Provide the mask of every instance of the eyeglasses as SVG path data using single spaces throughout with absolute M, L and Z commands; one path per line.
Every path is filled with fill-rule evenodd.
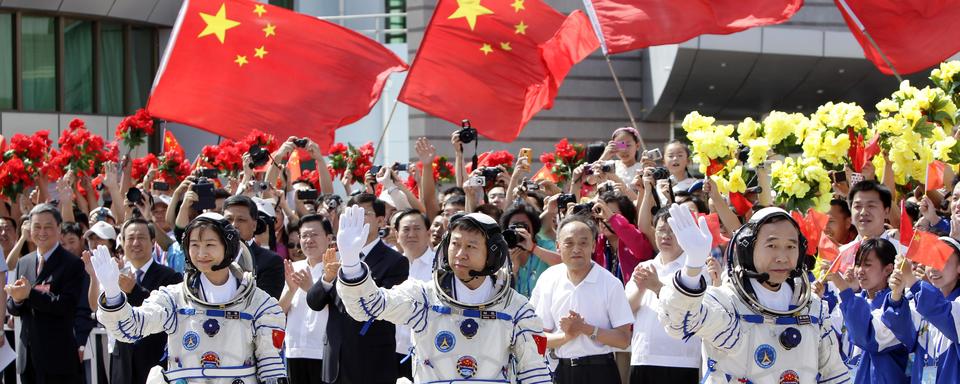
M 318 238 L 323 235 L 317 233 L 309 232 L 307 233 L 302 233 L 298 236 L 302 239 L 306 240 Z

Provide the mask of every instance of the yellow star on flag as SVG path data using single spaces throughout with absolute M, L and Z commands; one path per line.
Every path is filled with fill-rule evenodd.
M 262 17 L 262 14 L 266 13 L 266 10 L 264 6 L 259 4 L 254 6 L 256 7 L 255 8 L 253 12 L 257 14 L 258 17 Z
M 501 42 L 500 45 L 501 49 L 505 51 L 511 51 L 512 49 L 510 45 L 510 42 Z
M 495 13 L 489 9 L 484 7 L 480 4 L 481 0 L 457 0 L 458 6 L 457 10 L 447 18 L 450 19 L 465 18 L 471 30 L 474 30 L 478 16 Z
M 260 46 L 259 48 L 255 48 L 255 52 L 254 56 L 258 58 L 263 59 L 266 54 L 269 52 L 267 51 L 266 51 L 264 46 Z
M 483 55 L 487 55 L 493 51 L 493 50 L 490 44 L 486 44 L 486 43 L 482 45 L 483 46 L 479 49 L 485 54 Z
M 514 0 L 514 1 L 511 5 L 515 10 L 515 12 L 519 12 L 521 10 L 525 10 L 524 4 L 524 0 Z
M 202 32 L 198 36 L 198 38 L 213 34 L 217 37 L 222 45 L 225 41 L 226 31 L 241 24 L 236 21 L 227 19 L 225 4 L 222 4 L 216 15 L 211 15 L 201 12 L 200 15 L 206 24 L 206 26 Z
M 268 23 L 266 27 L 262 29 L 265 33 L 265 37 L 267 37 L 275 35 L 275 32 L 276 26 L 269 23 Z
M 236 63 L 241 67 L 246 64 L 248 63 L 247 57 L 242 55 L 237 55 L 235 60 L 233 61 Z
M 521 20 L 519 24 L 515 25 L 515 34 L 518 34 L 525 35 L 526 30 L 528 26 Z

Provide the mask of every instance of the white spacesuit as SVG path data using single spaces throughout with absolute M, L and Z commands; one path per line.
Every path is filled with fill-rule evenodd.
M 341 218 L 338 240 L 343 266 L 340 271 L 338 291 L 350 315 L 359 321 L 384 320 L 411 327 L 414 339 L 414 381 L 453 383 L 472 381 L 523 383 L 550 383 L 551 375 L 544 358 L 546 343 L 541 321 L 525 298 L 510 288 L 507 264 L 507 244 L 495 221 L 486 215 L 473 214 L 452 218 L 451 225 L 458 220 L 465 220 L 485 233 L 487 244 L 487 268 L 475 275 L 487 279 L 478 291 L 488 289 L 491 294 L 484 302 L 471 305 L 457 298 L 456 291 L 463 286 L 451 271 L 447 255 L 451 232 L 444 239 L 435 258 L 433 283 L 409 280 L 391 289 L 379 289 L 369 277 L 368 267 L 357 260 L 352 273 L 349 267 L 352 246 L 342 243 L 346 236 L 365 240 L 368 228 L 363 225 L 363 208 L 351 207 Z
M 224 241 L 226 255 L 242 254 L 238 263 L 232 263 L 236 257 L 226 257 L 215 269 L 230 268 L 230 279 L 236 279 L 236 292 L 229 301 L 212 303 L 204 292 L 200 274 L 187 256 L 187 266 L 184 283 L 163 287 L 153 293 L 138 307 L 131 307 L 124 296 L 118 305 L 106 292 L 100 297 L 100 306 L 97 316 L 108 332 L 122 342 L 132 343 L 147 335 L 162 332 L 168 333 L 167 368 L 153 367 L 147 383 L 189 383 L 224 384 L 263 383 L 278 384 L 287 382 L 285 366 L 280 355 L 284 334 L 285 317 L 276 300 L 262 290 L 256 288 L 249 251 L 239 243 L 237 231 L 218 215 L 209 213 L 200 216 L 189 224 L 183 239 L 186 243 L 192 226 L 201 223 L 212 223 Z M 109 262 L 97 264 L 97 254 L 93 263 L 102 282 L 110 279 Z M 108 277 L 101 276 L 106 266 Z
M 672 283 L 663 287 L 660 294 L 662 312 L 660 318 L 668 333 L 676 337 L 688 338 L 695 335 L 702 339 L 705 358 L 704 377 L 706 383 L 809 383 L 838 384 L 850 381 L 848 369 L 840 357 L 836 337 L 831 328 L 827 306 L 817 297 L 811 294 L 799 256 L 796 268 L 775 294 L 759 285 L 770 276 L 755 271 L 753 250 L 760 227 L 775 218 L 779 221 L 788 220 L 796 227 L 796 222 L 780 208 L 767 208 L 757 212 L 732 238 L 727 252 L 728 278 L 721 287 L 707 287 L 701 276 L 698 284 L 691 284 L 682 276 L 687 270 L 679 270 Z M 686 268 L 701 268 L 709 252 L 710 234 L 705 222 L 701 221 L 699 229 L 686 208 L 673 205 L 670 222 L 679 242 L 688 256 Z M 800 234 L 800 242 L 794 250 L 804 256 L 806 241 Z M 783 307 L 771 308 L 769 298 L 776 294 Z

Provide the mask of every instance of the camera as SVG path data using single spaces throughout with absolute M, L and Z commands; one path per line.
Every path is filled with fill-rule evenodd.
M 407 172 L 409 168 L 409 163 L 395 163 L 392 168 L 395 171 L 400 171 Z
M 259 181 L 254 183 L 254 190 L 257 194 L 258 193 L 265 191 L 269 189 L 269 184 L 263 181 Z
M 565 211 L 568 204 L 571 203 L 576 203 L 577 199 L 575 195 L 571 193 L 563 193 L 559 195 L 557 201 L 558 207 L 561 212 Z
M 315 201 L 318 197 L 318 191 L 315 189 L 310 189 L 308 190 L 300 190 L 296 191 L 296 199 L 303 201 Z
M 381 165 L 372 165 L 369 170 L 368 173 L 369 174 L 374 175 L 378 174 L 382 167 Z
M 293 140 L 294 145 L 299 148 L 306 148 L 307 145 L 309 141 L 307 138 L 299 138 Z
M 191 188 L 198 196 L 198 201 L 194 203 L 193 208 L 199 212 L 208 209 L 214 209 L 216 206 L 215 202 L 214 185 L 211 181 L 206 178 L 201 177 L 197 181 Z
M 143 195 L 141 190 L 135 187 L 128 188 L 126 195 L 126 199 L 131 203 L 137 204 L 141 203 L 143 199 Z
M 250 168 L 256 168 L 265 165 L 269 159 L 269 152 L 264 148 L 256 144 L 251 146 L 248 152 L 251 160 L 250 164 Z
M 518 228 L 526 228 L 521 225 L 517 226 L 518 223 L 514 223 L 509 226 L 508 229 L 502 231 L 502 234 L 508 246 L 508 249 L 513 249 L 519 247 L 520 242 L 524 240 L 523 236 L 519 234 L 516 230 Z
M 152 187 L 154 190 L 159 191 L 168 191 L 169 187 L 168 183 L 156 181 L 157 182 L 153 182 Z
M 335 210 L 342 204 L 342 200 L 340 196 L 336 194 L 330 194 L 325 197 L 323 201 L 327 208 L 331 210 Z
M 383 227 L 378 230 L 378 236 L 381 238 L 385 238 L 389 236 L 390 232 L 390 228 L 388 227 Z
M 458 134 L 461 143 L 466 144 L 470 143 L 477 139 L 477 130 L 471 127 L 470 121 L 468 119 L 464 119 L 461 123 L 461 129 L 455 132 Z
M 653 178 L 656 180 L 668 179 L 670 176 L 670 172 L 664 167 L 654 167 L 652 171 Z
M 607 173 L 614 172 L 615 168 L 615 163 L 612 161 L 605 161 L 607 162 L 603 162 L 600 166 L 600 169 L 602 173 Z
M 647 160 L 656 161 L 660 160 L 663 158 L 661 150 L 659 148 L 655 148 L 650 150 L 644 151 L 643 155 Z
M 590 215 L 595 204 L 595 201 L 588 201 L 588 202 L 577 204 L 572 208 L 572 214 L 578 214 Z
M 484 187 L 486 184 L 486 180 L 482 175 L 480 176 L 474 176 L 468 179 L 464 184 L 465 187 Z
M 540 189 L 540 185 L 536 182 L 528 180 L 525 180 L 522 185 L 525 190 L 530 191 L 535 191 Z
M 598 194 L 612 193 L 616 192 L 613 184 L 609 183 L 605 183 L 599 187 L 598 190 Z
M 500 168 L 496 167 L 483 167 L 479 169 L 481 174 L 485 179 L 491 181 L 495 180 L 498 175 L 504 171 Z
M 844 171 L 833 171 L 829 174 L 833 183 L 840 183 L 845 182 L 847 181 L 846 174 Z

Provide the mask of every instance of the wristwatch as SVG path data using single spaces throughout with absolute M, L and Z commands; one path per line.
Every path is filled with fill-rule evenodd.
M 589 337 L 592 341 L 596 341 L 598 336 L 599 328 L 600 327 L 595 326 L 593 331 L 591 335 Z

